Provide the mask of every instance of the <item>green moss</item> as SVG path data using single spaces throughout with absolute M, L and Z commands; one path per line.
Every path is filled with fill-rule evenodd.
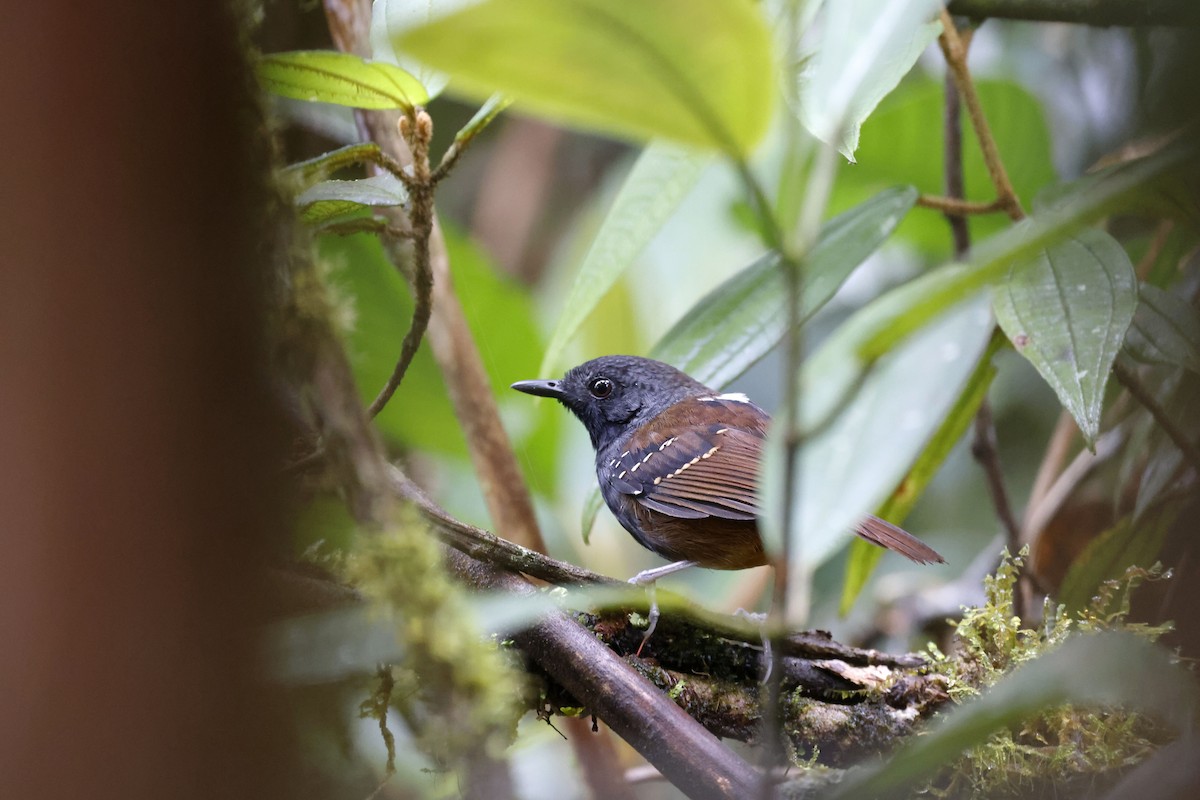
M 397 512 L 394 524 L 386 530 L 357 536 L 356 548 L 344 565 L 348 577 L 368 596 L 388 612 L 406 657 L 396 667 L 414 672 L 420 679 L 420 695 L 391 691 L 392 669 L 383 670 L 378 688 L 363 705 L 363 715 L 381 720 L 381 734 L 387 744 L 388 734 L 383 724 L 389 704 L 414 725 L 424 749 L 438 760 L 459 764 L 482 746 L 495 753 L 501 753 L 515 731 L 524 687 L 506 656 L 492 639 L 482 636 L 460 587 L 443 571 L 441 549 L 411 509 Z
M 1018 730 L 1001 730 L 943 770 L 926 789 L 935 797 L 1024 797 L 1036 790 L 1104 780 L 1143 760 L 1167 740 L 1167 732 L 1147 717 L 1115 708 L 1099 709 L 1065 705 L 1044 709 Z M 1087 608 L 1075 615 L 1068 615 L 1064 607 L 1045 604 L 1043 625 L 1036 629 L 1024 628 L 1012 611 L 1012 600 L 1025 551 L 1015 558 L 1005 553 L 997 573 L 985 580 L 986 600 L 982 607 L 966 609 L 956 628 L 956 651 L 949 657 L 930 647 L 938 671 L 946 676 L 951 697 L 957 701 L 974 696 L 1019 665 L 1047 653 L 1063 642 L 1070 631 L 1128 630 L 1154 640 L 1170 629 L 1169 625 L 1152 626 L 1127 622 L 1130 595 L 1143 581 L 1161 578 L 1162 568 L 1130 568 L 1121 579 L 1107 582 Z

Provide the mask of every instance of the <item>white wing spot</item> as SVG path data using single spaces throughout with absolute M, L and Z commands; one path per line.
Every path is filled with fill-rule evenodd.
M 644 463 L 648 461 L 655 453 L 654 452 L 650 452 L 642 459 L 642 463 Z
M 743 393 L 738 392 L 736 393 L 727 393 L 719 395 L 716 399 L 723 400 L 727 400 L 742 403 L 750 403 L 748 396 Z
M 654 485 L 659 485 L 662 480 L 662 476 L 657 476 L 659 477 L 655 477 L 654 482 L 653 480 Z
M 714 432 L 717 434 L 722 434 L 726 433 L 729 429 L 727 428 L 722 428 Z
M 636 472 L 637 469 L 641 466 L 641 462 L 638 462 L 640 463 L 634 465 L 631 469 L 630 472 Z
M 619 479 L 624 479 L 627 473 L 627 471 L 623 471 L 619 473 L 618 478 Z
M 719 446 L 715 446 L 699 457 L 704 459 L 708 458 L 719 450 Z

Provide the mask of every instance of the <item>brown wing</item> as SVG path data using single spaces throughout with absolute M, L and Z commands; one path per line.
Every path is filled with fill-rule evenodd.
M 749 403 L 719 398 L 689 400 L 675 405 L 650 423 L 629 442 L 627 450 L 615 460 L 613 486 L 646 508 L 677 518 L 689 519 L 709 517 L 748 521 L 756 519 L 760 511 L 755 491 L 767 419 L 766 413 Z M 674 435 L 666 437 L 656 431 L 671 431 Z

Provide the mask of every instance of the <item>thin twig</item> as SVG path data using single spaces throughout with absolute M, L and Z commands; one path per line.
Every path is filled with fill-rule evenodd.
M 415 355 L 429 323 L 432 311 L 433 278 L 430 264 L 429 243 L 433 228 L 434 198 L 428 159 L 430 142 L 433 134 L 433 123 L 427 112 L 419 108 L 412 115 L 400 118 L 400 131 L 408 142 L 412 155 L 413 179 L 410 185 L 410 202 L 408 217 L 413 245 L 412 287 L 414 298 L 413 316 L 391 375 L 367 410 L 368 417 L 374 418 L 387 405 L 401 382 L 407 369 Z
M 973 457 L 980 463 L 986 476 L 988 489 L 997 517 L 1004 529 L 1009 553 L 1017 553 L 1020 548 L 1020 528 L 1011 508 L 996 445 L 994 425 L 990 405 L 985 398 L 976 414 L 974 428 L 974 437 L 971 449 Z M 1017 608 L 1014 612 L 1019 616 L 1024 617 L 1023 608 Z
M 966 49 L 950 14 L 943 8 L 940 15 L 944 30 L 939 39 L 939 44 L 957 87 L 966 106 L 991 179 L 997 193 L 997 198 L 1013 220 L 1023 219 L 1025 215 L 1004 167 L 966 63 Z
M 1141 383 L 1138 377 L 1117 360 L 1113 365 L 1113 375 L 1122 385 L 1152 416 L 1156 422 L 1179 449 L 1192 468 L 1200 474 L 1200 450 L 1174 422 L 1154 397 Z
M 943 212 L 948 218 L 961 219 L 971 215 L 993 213 L 1006 210 L 1004 202 L 1000 200 L 984 202 L 963 200 L 958 198 L 932 195 L 920 195 L 917 200 L 917 206 Z

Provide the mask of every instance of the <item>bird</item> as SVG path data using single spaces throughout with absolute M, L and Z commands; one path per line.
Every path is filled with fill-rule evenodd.
M 556 399 L 580 420 L 592 439 L 598 483 L 606 506 L 638 543 L 672 563 L 638 573 L 629 582 L 651 586 L 658 578 L 691 567 L 736 571 L 769 563 L 757 525 L 763 508 L 757 486 L 771 416 L 742 393 L 720 393 L 664 362 L 636 356 L 609 354 L 571 368 L 560 380 L 519 380 L 510 387 L 524 393 Z M 871 514 L 859 521 L 853 530 L 861 537 L 919 563 L 945 563 L 941 555 L 908 532 Z

